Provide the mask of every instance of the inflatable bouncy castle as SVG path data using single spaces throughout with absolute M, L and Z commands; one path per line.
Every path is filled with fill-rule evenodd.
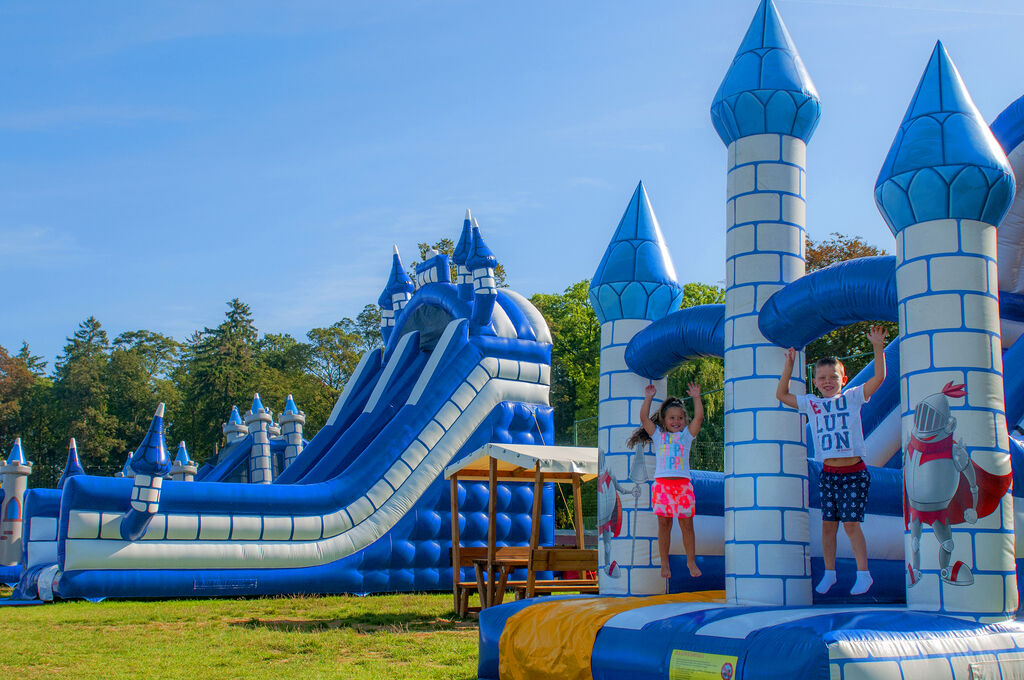
M 539 598 L 491 608 L 481 613 L 479 678 L 723 678 L 941 679 L 1024 676 L 1024 627 L 1016 621 L 1024 544 L 1014 533 L 1019 475 L 1024 473 L 1019 423 L 1024 415 L 1023 199 L 1015 199 L 1016 177 L 1024 176 L 1024 97 L 986 125 L 942 43 L 936 45 L 878 176 L 874 198 L 895 239 L 895 256 L 851 260 L 805 275 L 806 150 L 820 118 L 819 96 L 773 1 L 763 0 L 710 106 L 713 126 L 727 148 L 725 303 L 677 310 L 681 288 L 644 186 L 637 187 L 591 284 L 591 300 L 602 324 L 599 435 L 602 472 L 612 479 L 599 493 L 640 484 L 638 503 L 624 503 L 618 531 L 601 533 L 600 598 Z M 840 541 L 837 584 L 823 596 L 811 587 L 822 578 L 820 464 L 808 459 L 808 434 L 799 414 L 776 397 L 787 347 L 800 348 L 836 328 L 858 321 L 898 321 L 900 333 L 883 352 L 888 377 L 860 411 L 871 483 L 863 526 L 874 583 L 864 595 L 850 595 L 854 569 L 850 545 Z M 664 396 L 664 376 L 676 365 L 698 355 L 724 358 L 725 474 L 694 471 L 696 551 L 701 577 L 686 576 L 679 535 L 672 540 L 671 579 L 661 579 L 656 524 L 650 505 L 650 453 L 628 451 L 625 440 L 638 425 L 644 387 L 653 382 Z M 789 380 L 792 395 L 805 393 L 802 353 Z M 873 363 L 849 383 L 861 384 L 874 374 Z
M 158 406 L 147 434 L 130 457 L 120 478 L 89 477 L 69 464 L 59 489 L 33 489 L 25 493 L 24 534 L 16 545 L 25 568 L 12 599 L 228 596 L 303 593 L 363 593 L 448 589 L 454 580 L 449 554 L 455 521 L 464 545 L 482 546 L 488 532 L 487 484 L 466 481 L 455 486 L 460 514 L 452 518 L 451 487 L 441 476 L 445 467 L 489 443 L 540 444 L 552 441 L 552 410 L 548 404 L 552 340 L 544 318 L 523 296 L 494 284 L 495 259 L 468 211 L 454 259 L 459 282 L 452 282 L 447 255 L 435 255 L 417 268 L 418 287 L 405 272 L 396 248 L 388 281 L 381 298 L 383 347 L 365 354 L 346 385 L 326 423 L 308 442 L 302 438 L 304 415 L 290 397 L 277 420 L 257 394 L 244 417 L 234 410 L 223 428 L 228 442 L 211 463 L 198 470 L 182 443 L 172 461 L 164 440 L 163 405 Z M 497 545 L 525 545 L 530 539 L 533 490 L 529 483 L 508 483 L 495 491 Z M 540 540 L 550 545 L 553 534 L 553 495 L 543 488 Z M 16 476 L 28 473 L 19 446 L 2 470 Z M 13 494 L 17 483 L 4 479 L 4 489 Z

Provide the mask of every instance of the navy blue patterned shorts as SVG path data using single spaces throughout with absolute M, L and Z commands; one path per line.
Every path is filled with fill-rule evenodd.
M 863 522 L 870 481 L 870 477 L 866 468 L 853 472 L 838 473 L 822 471 L 819 482 L 822 521 Z

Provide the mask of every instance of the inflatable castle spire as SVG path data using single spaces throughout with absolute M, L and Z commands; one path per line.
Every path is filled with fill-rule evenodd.
M 393 249 L 392 266 L 388 282 L 377 301 L 382 310 L 381 323 L 381 331 L 383 340 L 386 344 L 395 325 L 396 318 L 410 299 L 415 289 L 414 283 L 405 270 L 401 261 L 397 245 Z
M 473 239 L 473 220 L 470 210 L 467 208 L 461 234 L 453 253 L 452 262 L 456 265 L 457 279 L 457 285 L 460 298 L 468 301 L 472 299 L 473 291 L 473 278 L 472 273 L 467 264 L 472 249 Z
M 0 565 L 8 566 L 20 563 L 22 552 L 22 546 L 24 506 L 24 499 L 27 486 L 27 477 L 32 473 L 32 463 L 27 461 L 24 455 L 20 438 L 16 438 L 5 464 L 0 467 L 0 479 L 2 479 L 2 496 L 0 496 Z
M 1011 473 L 1004 405 L 995 231 L 1013 198 L 1015 181 L 1006 157 L 982 118 L 944 47 L 937 43 L 879 175 L 875 191 L 877 205 L 896 238 L 896 272 L 900 331 L 900 381 L 905 493 L 907 601 L 909 607 L 993 620 L 1014 614 L 1018 600 L 1014 554 L 1013 499 L 1009 492 Z
M 286 444 L 283 460 L 283 466 L 286 470 L 294 460 L 301 452 L 303 448 L 303 442 L 302 433 L 305 422 L 305 414 L 298 409 L 291 394 L 286 398 L 286 404 L 283 412 L 279 417 L 279 421 L 283 430 L 283 434 Z
M 222 430 L 229 445 L 245 438 L 248 434 L 248 430 L 242 420 L 237 406 L 233 406 L 228 421 L 222 425 Z
M 163 479 L 169 471 L 171 463 L 166 448 L 163 429 L 164 404 L 160 403 L 157 408 L 145 437 L 131 457 L 131 468 L 134 472 L 134 481 L 131 497 L 131 509 L 123 516 L 120 526 L 121 537 L 128 541 L 135 541 L 142 537 L 152 518 L 159 509 L 159 504 Z
M 625 349 L 631 339 L 652 322 L 678 309 L 682 293 L 658 223 L 642 181 L 637 187 L 618 225 L 590 286 L 590 298 L 601 327 L 601 339 L 598 430 L 599 468 L 598 492 L 600 583 L 601 594 L 664 594 L 666 581 L 661 577 L 656 543 L 657 530 L 650 512 L 637 513 L 651 508 L 647 484 L 634 486 L 630 474 L 631 451 L 627 449 L 626 440 L 640 424 L 639 408 L 644 400 L 643 391 L 650 381 L 632 372 L 625 363 Z M 639 489 L 644 499 L 628 500 L 619 497 L 619 491 Z M 659 399 L 665 396 L 667 380 L 655 381 Z
M 255 393 L 250 411 L 245 414 L 245 424 L 252 439 L 252 445 L 249 461 L 249 483 L 270 484 L 272 480 L 272 459 L 269 428 L 273 420 L 271 411 L 263 406 L 258 393 Z
M 472 229 L 471 249 L 465 265 L 471 272 L 473 284 L 473 311 L 471 319 L 473 324 L 482 326 L 490 323 L 497 295 L 497 289 L 494 277 L 494 271 L 497 265 L 497 260 L 482 238 L 479 227 L 474 218 Z
M 797 605 L 811 604 L 807 462 L 799 413 L 776 400 L 775 392 L 786 351 L 765 340 L 758 327 L 758 313 L 770 295 L 804 274 L 805 180 L 805 148 L 819 121 L 819 98 L 772 0 L 763 0 L 710 107 L 714 127 L 728 149 L 725 322 L 725 568 L 727 599 L 734 603 Z M 791 387 L 793 394 L 803 394 L 802 353 L 796 362 Z
M 57 486 L 58 489 L 62 489 L 65 483 L 70 477 L 83 474 L 85 473 L 80 461 L 75 438 L 72 437 L 69 442 L 69 446 L 68 455 L 65 467 L 59 480 Z
M 198 469 L 198 467 L 188 454 L 185 442 L 181 441 L 178 446 L 177 452 L 169 472 L 169 479 L 176 481 L 184 481 L 189 482 L 193 481 Z

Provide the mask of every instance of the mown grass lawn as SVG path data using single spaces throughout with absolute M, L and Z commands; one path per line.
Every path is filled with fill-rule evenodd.
M 84 680 L 186 679 L 191 680 L 267 679 L 274 680 L 333 678 L 356 679 L 476 679 L 477 623 L 454 617 L 451 594 L 400 594 L 363 597 L 336 596 L 225 600 L 66 602 L 37 606 L 0 608 L 0 678 L 74 678 Z

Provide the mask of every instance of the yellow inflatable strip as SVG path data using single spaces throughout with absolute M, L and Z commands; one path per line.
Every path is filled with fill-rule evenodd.
M 616 614 L 636 608 L 669 603 L 700 602 L 725 602 L 725 591 L 718 590 L 645 597 L 614 597 L 559 600 L 531 605 L 509 618 L 499 640 L 499 667 L 502 680 L 590 680 L 592 676 L 590 663 L 594 642 L 599 631 L 608 620 Z

